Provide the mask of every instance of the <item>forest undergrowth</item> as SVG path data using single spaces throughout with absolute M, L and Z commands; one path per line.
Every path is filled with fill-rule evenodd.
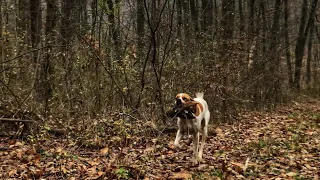
M 198 165 L 192 165 L 192 145 L 184 144 L 182 149 L 174 149 L 173 142 L 176 131 L 175 121 L 168 122 L 167 128 L 159 128 L 151 122 L 137 120 L 133 123 L 129 123 L 124 120 L 93 120 L 89 123 L 79 124 L 87 127 L 70 127 L 67 133 L 62 135 L 49 133 L 49 127 L 44 128 L 39 134 L 13 140 L 3 135 L 0 140 L 0 179 L 7 179 L 137 179 L 298 179 L 319 179 L 320 173 L 320 102 L 315 101 L 307 102 L 293 102 L 289 105 L 282 106 L 271 112 L 260 112 L 254 111 L 242 113 L 238 121 L 231 123 L 217 124 L 211 123 L 204 151 L 204 161 Z M 79 132 L 75 129 L 83 129 Z M 212 117 L 211 122 L 215 121 Z

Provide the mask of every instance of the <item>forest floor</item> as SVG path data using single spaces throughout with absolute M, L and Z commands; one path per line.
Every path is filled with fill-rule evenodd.
M 84 146 L 84 142 L 80 145 L 76 138 L 71 136 L 63 137 L 47 136 L 41 140 L 10 140 L 4 136 L 0 138 L 0 179 L 137 179 L 298 179 L 319 179 L 320 173 L 320 102 L 313 101 L 301 103 L 293 102 L 289 105 L 283 106 L 272 112 L 250 112 L 242 114 L 239 121 L 227 124 L 211 125 L 204 151 L 204 161 L 197 166 L 192 166 L 192 145 L 186 145 L 181 149 L 175 149 L 172 144 L 175 137 L 175 131 L 168 131 L 146 136 L 131 134 L 125 134 L 125 140 L 121 137 L 116 136 L 106 143 L 102 143 L 98 146 Z M 145 129 L 150 128 L 143 125 L 137 126 L 123 124 L 124 128 L 116 131 L 127 133 L 126 128 L 136 128 Z M 95 136 L 96 140 L 103 137 Z

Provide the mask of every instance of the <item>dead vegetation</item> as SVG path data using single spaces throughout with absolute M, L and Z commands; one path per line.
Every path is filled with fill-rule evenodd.
M 173 146 L 175 130 L 169 130 L 176 125 L 174 121 L 168 123 L 168 127 L 158 127 L 150 121 L 130 121 L 119 118 L 112 118 L 91 120 L 91 123 L 81 123 L 76 127 L 68 127 L 60 134 L 52 133 L 50 126 L 43 126 L 38 134 L 29 134 L 17 140 L 2 136 L 0 144 L 0 158 L 1 162 L 0 173 L 2 179 L 14 178 L 33 179 L 43 178 L 48 179 L 258 179 L 275 179 L 279 178 L 290 179 L 317 179 L 320 174 L 320 163 L 319 159 L 320 147 L 320 109 L 319 102 L 311 102 L 307 103 L 295 103 L 291 106 L 280 107 L 274 112 L 250 112 L 242 114 L 240 121 L 228 124 L 211 125 L 204 156 L 205 162 L 198 166 L 191 166 L 192 148 L 185 143 L 182 150 L 176 150 Z

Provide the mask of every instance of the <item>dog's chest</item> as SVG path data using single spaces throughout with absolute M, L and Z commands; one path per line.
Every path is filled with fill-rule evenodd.
M 197 119 L 179 119 L 178 121 L 178 125 L 180 130 L 185 133 L 185 132 L 189 132 L 198 131 L 200 130 L 199 123 L 198 124 Z

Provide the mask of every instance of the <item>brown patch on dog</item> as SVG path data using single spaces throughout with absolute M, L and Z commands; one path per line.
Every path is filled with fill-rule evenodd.
M 193 112 L 195 116 L 199 116 L 201 112 L 203 112 L 204 107 L 203 106 L 200 102 L 194 101 L 189 101 L 184 104 L 184 109 L 192 112 L 192 114 Z
M 199 108 L 198 112 L 199 110 L 199 115 L 201 111 L 202 113 L 204 109 L 204 108 L 202 104 L 198 102 L 197 105 L 198 110 Z
M 180 93 L 176 95 L 176 99 L 180 99 L 184 101 L 184 102 L 193 101 L 193 100 L 190 95 L 189 95 L 186 93 Z

